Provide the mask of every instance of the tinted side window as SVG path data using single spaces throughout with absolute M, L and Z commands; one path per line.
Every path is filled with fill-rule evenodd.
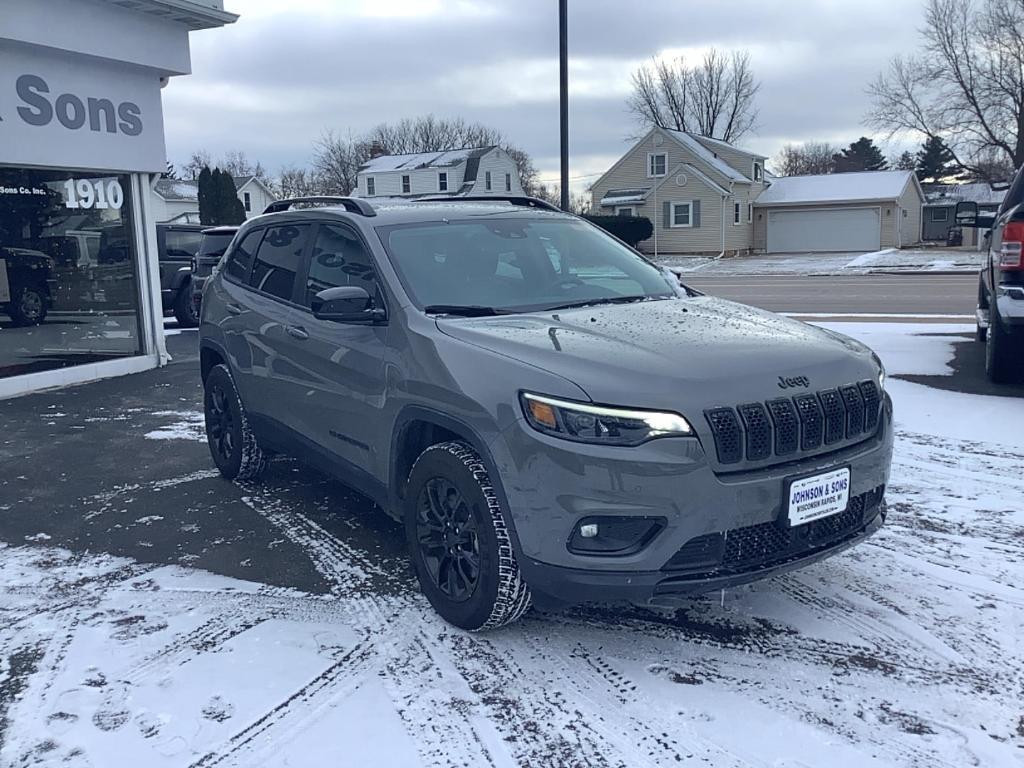
M 170 230 L 165 233 L 165 244 L 163 256 L 168 259 L 179 260 L 187 260 L 193 257 L 198 251 L 202 235 L 199 231 L 180 231 Z
M 304 291 L 304 305 L 309 307 L 314 296 L 321 291 L 331 287 L 346 286 L 364 287 L 381 307 L 376 275 L 372 258 L 357 235 L 348 228 L 321 224 L 314 245 Z
M 253 256 L 263 235 L 264 230 L 257 230 L 248 234 L 236 248 L 232 251 L 225 269 L 227 275 L 243 282 L 245 281 L 253 261 Z
M 268 228 L 257 252 L 249 282 L 252 288 L 290 302 L 294 293 L 295 278 L 298 271 L 310 227 L 306 225 L 287 224 Z

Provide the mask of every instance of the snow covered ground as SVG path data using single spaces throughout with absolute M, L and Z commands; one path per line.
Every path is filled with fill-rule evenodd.
M 698 273 L 712 275 L 800 275 L 863 274 L 875 272 L 978 272 L 982 263 L 982 254 L 976 251 L 956 248 L 935 248 L 931 249 L 888 249 L 867 253 L 823 253 L 769 254 L 716 259 L 710 257 L 660 256 L 655 260 L 679 273 Z
M 352 546 L 317 523 L 311 510 L 288 501 L 280 475 L 244 491 L 243 501 L 286 540 L 302 546 L 331 588 L 324 596 L 221 577 L 197 570 L 57 549 L 38 539 L 31 545 L 0 545 L 0 766 L 266 766 L 659 766 L 693 762 L 717 767 L 1019 767 L 1024 748 L 1024 435 L 1024 399 L 967 395 L 898 379 L 903 374 L 947 375 L 958 325 L 831 324 L 871 344 L 887 364 L 897 415 L 897 442 L 886 527 L 862 546 L 794 574 L 695 600 L 676 612 L 657 612 L 635 607 L 587 606 L 551 614 L 534 613 L 513 627 L 479 636 L 455 630 L 436 618 L 395 559 Z M 194 413 L 167 413 L 167 434 L 145 437 L 196 445 Z M 173 479 L 179 489 L 210 473 Z

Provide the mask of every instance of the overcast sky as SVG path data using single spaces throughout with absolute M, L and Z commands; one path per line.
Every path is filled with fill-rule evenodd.
M 163 94 L 169 159 L 181 165 L 195 148 L 218 153 L 239 148 L 275 173 L 284 165 L 309 163 L 312 142 L 326 129 L 358 133 L 378 123 L 432 112 L 440 116 L 459 116 L 498 128 L 532 155 L 543 179 L 558 180 L 557 0 L 227 0 L 227 9 L 242 15 L 235 25 L 192 34 L 192 76 L 174 78 Z M 584 186 L 621 156 L 638 129 L 625 107 L 631 71 L 654 55 L 699 55 L 708 47 L 749 50 L 760 83 L 758 128 L 740 143 L 769 156 L 786 143 L 821 139 L 845 145 L 868 131 L 862 124 L 868 102 L 863 89 L 892 56 L 915 47 L 923 0 L 736 0 L 700 3 L 684 0 L 570 0 L 571 175 L 577 188 Z

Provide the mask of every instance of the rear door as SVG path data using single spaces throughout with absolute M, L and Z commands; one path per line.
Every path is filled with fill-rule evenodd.
M 310 309 L 313 297 L 323 289 L 339 286 L 359 286 L 366 289 L 378 307 L 387 308 L 373 256 L 355 229 L 341 223 L 322 223 L 316 229 L 306 267 L 300 279 L 301 333 L 289 338 L 290 356 L 296 378 L 289 383 L 295 387 L 288 401 L 293 404 L 304 435 L 320 448 L 351 467 L 375 472 L 380 470 L 389 433 L 383 424 L 382 414 L 386 399 L 387 324 L 351 324 L 320 320 L 314 317 Z

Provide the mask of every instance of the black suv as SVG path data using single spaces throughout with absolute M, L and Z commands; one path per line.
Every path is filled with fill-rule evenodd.
M 957 205 L 956 217 L 958 225 L 991 230 L 983 236 L 982 245 L 987 251 L 987 258 L 979 277 L 977 316 L 977 339 L 986 343 L 986 371 L 990 380 L 996 383 L 1012 383 L 1024 381 L 1024 254 L 1024 167 L 1022 167 L 1011 184 L 998 211 L 993 215 L 978 211 L 977 203 L 964 201 Z
M 193 301 L 191 282 L 192 278 L 192 263 L 200 247 L 204 227 L 200 225 L 174 224 L 157 224 L 158 254 L 162 304 L 165 313 L 173 313 L 180 327 L 196 327 L 198 323 L 198 313 Z
M 238 226 L 223 225 L 202 230 L 202 238 L 191 268 L 191 285 L 193 309 L 198 318 L 201 309 L 202 291 L 207 281 L 224 254 L 238 230 Z
M 0 267 L 4 272 L 0 277 L 0 289 L 6 285 L 6 291 L 0 291 L 0 309 L 6 312 L 17 325 L 34 325 L 42 323 L 52 303 L 55 280 L 53 259 L 39 251 L 24 248 L 0 247 Z

